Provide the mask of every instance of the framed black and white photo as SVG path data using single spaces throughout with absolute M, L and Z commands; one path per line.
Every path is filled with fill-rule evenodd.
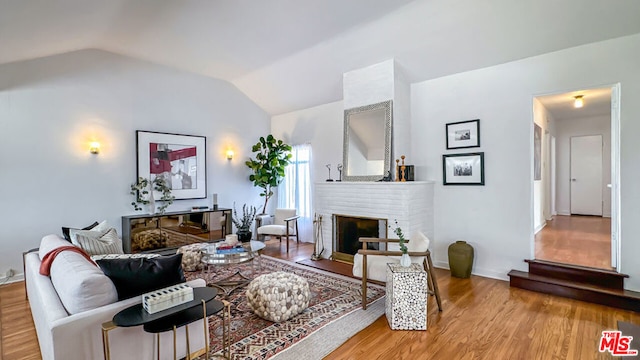
M 478 153 L 453 154 L 443 155 L 443 185 L 484 185 L 484 152 L 480 152 Z
M 175 199 L 189 199 L 206 198 L 206 138 L 202 136 L 185 135 L 145 131 L 137 130 L 136 134 L 137 138 L 137 176 L 153 181 L 157 177 L 163 177 L 171 189 Z M 158 192 L 154 192 L 154 198 L 159 199 L 162 195 Z
M 480 145 L 480 133 L 479 118 L 474 120 L 470 120 L 446 124 L 446 149 L 452 149 L 479 147 Z

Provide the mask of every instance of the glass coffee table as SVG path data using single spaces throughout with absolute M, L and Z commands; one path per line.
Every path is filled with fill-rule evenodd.
M 228 266 L 240 264 L 248 262 L 252 262 L 251 271 L 250 277 L 245 275 L 238 269 L 232 274 L 215 282 L 206 284 L 209 286 L 215 287 L 224 292 L 225 297 L 230 295 L 234 291 L 248 284 L 253 279 L 255 263 L 253 261 L 257 258 L 259 269 L 261 269 L 260 253 L 266 247 L 263 242 L 253 240 L 242 245 L 246 251 L 237 253 L 218 253 L 216 250 L 216 244 L 211 244 L 202 248 L 203 255 L 201 261 L 203 265 L 203 273 L 209 274 L 212 267 Z M 240 278 L 234 280 L 233 277 Z

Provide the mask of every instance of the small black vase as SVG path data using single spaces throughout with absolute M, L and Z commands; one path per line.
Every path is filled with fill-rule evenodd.
M 251 240 L 252 236 L 252 232 L 249 230 L 238 230 L 237 232 L 238 240 L 242 242 L 247 242 Z

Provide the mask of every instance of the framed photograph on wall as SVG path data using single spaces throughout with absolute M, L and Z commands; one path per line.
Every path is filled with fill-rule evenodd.
M 484 185 L 484 152 L 477 153 L 472 153 L 443 155 L 443 185 Z
M 480 134 L 479 119 L 470 120 L 446 124 L 446 148 L 448 149 L 471 148 L 480 146 Z
M 157 177 L 163 177 L 172 189 L 172 195 L 177 199 L 191 199 L 206 198 L 206 138 L 202 136 L 185 135 L 137 130 L 136 134 L 137 140 L 137 176 L 153 180 Z M 154 197 L 158 200 L 161 196 L 160 192 L 155 192 Z

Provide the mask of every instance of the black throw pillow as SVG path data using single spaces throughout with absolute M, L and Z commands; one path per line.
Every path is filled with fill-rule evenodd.
M 119 300 L 127 299 L 133 297 L 158 289 L 185 282 L 185 278 L 181 264 L 182 254 L 167 256 L 162 256 L 154 258 L 109 259 L 96 260 L 96 262 L 105 274 L 111 279 L 115 286 L 117 291 Z
M 71 242 L 70 233 L 70 229 L 76 229 L 74 228 L 66 227 L 62 227 L 62 232 L 64 239 L 70 242 Z M 81 229 L 82 230 L 90 230 L 100 224 L 96 221 L 94 223 Z

